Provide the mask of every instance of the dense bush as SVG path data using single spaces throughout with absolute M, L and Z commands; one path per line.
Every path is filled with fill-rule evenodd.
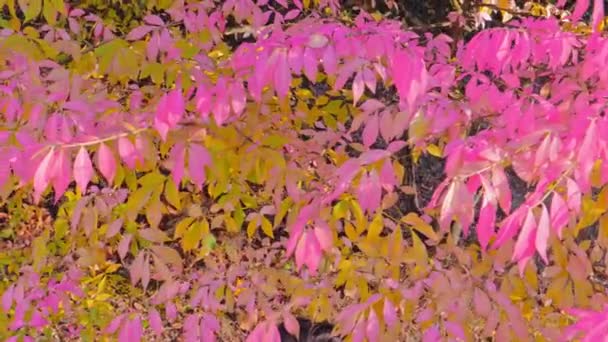
M 605 261 L 608 244 L 608 122 L 605 113 L 608 79 L 608 41 L 604 35 L 604 4 L 602 0 L 548 3 L 502 1 L 449 1 L 453 9 L 441 23 L 418 19 L 427 7 L 405 1 L 341 3 L 337 0 L 117 1 L 0 0 L 0 205 L 0 338 L 8 340 L 121 340 L 276 341 L 325 321 L 335 325 L 333 334 L 354 341 L 435 340 L 597 340 L 608 335 Z M 445 8 L 433 8 L 428 18 L 442 16 Z M 326 335 L 331 326 L 315 326 Z

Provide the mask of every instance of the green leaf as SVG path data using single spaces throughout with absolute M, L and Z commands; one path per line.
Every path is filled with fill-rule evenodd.
M 207 249 L 210 250 L 212 250 L 216 245 L 216 239 L 214 235 L 212 234 L 207 234 L 203 239 L 202 246 Z

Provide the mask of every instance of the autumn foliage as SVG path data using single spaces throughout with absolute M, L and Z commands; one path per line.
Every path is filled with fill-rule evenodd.
M 118 1 L 0 0 L 0 339 L 10 341 L 75 340 L 281 341 L 280 324 L 293 336 L 300 331 L 299 317 L 334 324 L 333 335 L 348 341 L 455 341 L 602 340 L 608 336 L 608 277 L 606 269 L 608 238 L 608 119 L 605 114 L 608 83 L 608 40 L 604 32 L 604 1 L 559 1 L 549 4 L 507 1 L 451 1 L 454 10 L 440 24 L 410 25 L 404 1 L 380 1 L 346 5 L 337 0 L 191 0 Z

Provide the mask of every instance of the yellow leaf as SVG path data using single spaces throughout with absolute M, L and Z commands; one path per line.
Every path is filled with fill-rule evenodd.
M 182 239 L 182 247 L 186 252 L 198 247 L 200 240 L 202 236 L 202 228 L 200 222 L 197 222 L 189 227 L 189 228 L 184 235 Z
M 100 294 L 102 293 L 105 288 L 107 277 L 105 276 L 103 276 L 97 287 L 97 293 Z
M 410 124 L 408 132 L 410 138 L 414 141 L 420 140 L 425 138 L 428 134 L 429 127 L 430 127 L 428 118 L 419 111 L 414 117 Z
M 177 224 L 175 229 L 174 236 L 175 239 L 182 237 L 186 230 L 192 223 L 195 219 L 192 217 L 186 217 Z
M 47 22 L 49 25 L 53 26 L 56 24 L 57 10 L 53 5 L 51 1 L 47 0 L 45 1 L 44 2 L 44 6 L 42 12 L 44 18 Z
M 273 229 L 272 225 L 268 219 L 262 216 L 262 220 L 261 225 L 262 230 L 268 237 L 273 238 L 274 238 Z
M 368 230 L 368 235 L 367 233 L 368 238 L 372 241 L 376 240 L 380 235 L 384 227 L 381 214 L 376 214 L 373 220 L 369 225 Z
M 110 263 L 107 267 L 105 271 L 105 273 L 113 273 L 117 271 L 121 266 L 120 264 L 114 263 Z
M 40 271 L 45 264 L 48 254 L 48 250 L 47 245 L 49 238 L 49 233 L 47 229 L 43 234 L 37 237 L 33 240 L 32 247 L 33 262 L 33 266 L 35 270 Z
M 347 238 L 353 242 L 359 241 L 358 240 L 360 235 L 350 222 L 345 222 L 344 226 L 344 230 L 347 237 Z
M 401 222 L 403 222 L 411 226 L 416 230 L 424 235 L 428 238 L 434 241 L 438 241 L 439 238 L 432 228 L 432 226 L 419 217 L 417 214 L 412 212 L 401 218 Z
M 442 152 L 441 148 L 434 144 L 431 144 L 427 146 L 427 152 L 433 156 L 441 158 L 442 156 Z
M 417 235 L 412 232 L 413 247 L 412 248 L 413 255 L 412 255 L 417 262 L 421 262 L 426 263 L 428 258 L 426 247 L 424 244 Z
M 257 230 L 258 227 L 260 222 L 259 217 L 254 217 L 254 218 L 250 220 L 246 228 L 249 239 L 251 239 Z
M 349 202 L 351 210 L 351 212 L 355 217 L 355 225 L 357 229 L 359 236 L 365 229 L 366 224 L 367 226 L 367 221 L 364 214 L 362 209 L 357 201 L 351 199 Z
M 228 232 L 234 233 L 238 233 L 240 229 L 240 227 L 237 223 L 235 219 L 227 215 L 224 218 L 224 222 L 226 226 Z
M 366 238 L 357 242 L 357 247 L 367 256 L 371 258 L 374 258 L 379 256 L 378 244 L 372 239 L 368 237 L 366 237 Z
M 344 218 L 346 218 L 349 211 L 349 204 L 347 201 L 343 200 L 334 205 L 332 212 L 332 215 L 334 219 L 338 220 Z
M 170 204 L 175 208 L 179 210 L 182 208 L 180 199 L 179 195 L 179 191 L 172 178 L 168 177 L 166 182 L 165 185 L 164 193 L 165 197 Z
M 402 259 L 403 253 L 403 238 L 402 234 L 401 227 L 398 226 L 393 232 L 390 236 L 388 243 L 388 259 L 394 262 L 398 262 Z
M 27 22 L 39 16 L 42 8 L 42 0 L 31 0 L 25 9 L 21 5 L 23 12 L 24 10 L 25 18 L 24 22 Z
M 145 212 L 146 218 L 151 228 L 157 228 L 162 220 L 163 210 L 163 205 L 160 200 L 160 195 L 157 191 L 153 198 L 149 202 Z

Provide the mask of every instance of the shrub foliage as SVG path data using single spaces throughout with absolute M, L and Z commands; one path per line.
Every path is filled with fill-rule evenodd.
M 416 19 L 417 6 L 405 1 L 341 3 L 337 0 L 179 0 L 123 1 L 0 0 L 0 205 L 0 338 L 10 341 L 117 339 L 121 341 L 158 340 L 214 341 L 218 340 L 281 341 L 281 329 L 298 336 L 302 317 L 335 324 L 333 333 L 349 341 L 444 340 L 595 340 L 608 334 L 606 251 L 608 244 L 608 120 L 605 115 L 608 80 L 608 41 L 604 33 L 604 2 L 584 0 L 546 4 L 531 2 L 453 0 L 445 22 L 426 23 Z

